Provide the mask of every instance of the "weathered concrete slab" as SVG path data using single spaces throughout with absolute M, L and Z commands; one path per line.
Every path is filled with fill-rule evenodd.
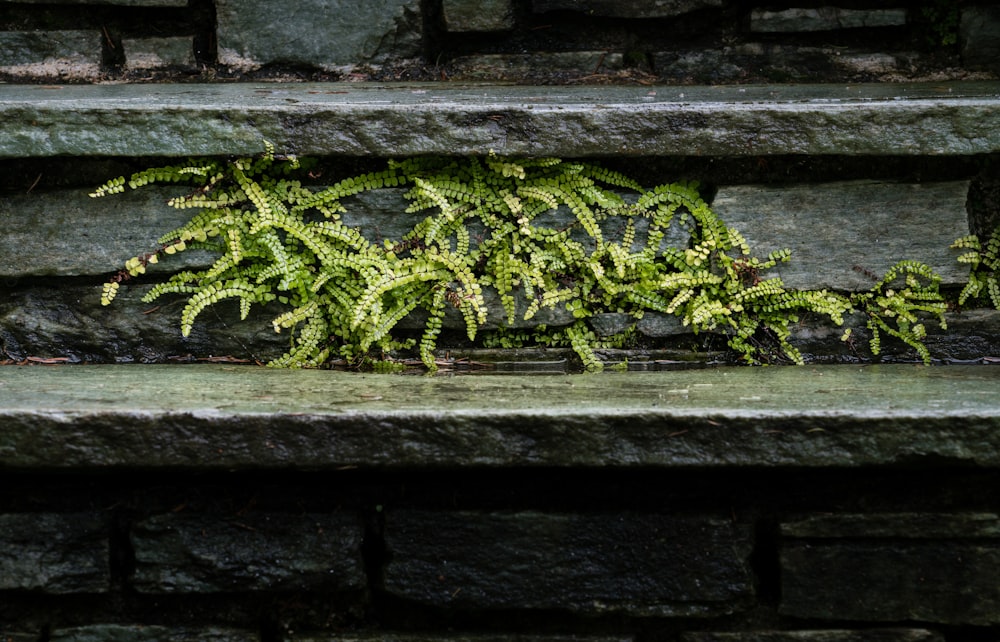
M 122 40 L 122 48 L 125 54 L 127 68 L 131 70 L 150 69 L 161 69 L 167 67 L 180 67 L 189 68 L 195 65 L 194 45 L 192 37 L 172 37 L 127 38 Z
M 993 153 L 1000 149 L 1000 82 L 946 84 L 816 85 L 689 87 L 575 86 L 571 87 L 471 86 L 430 83 L 402 85 L 317 84 L 217 84 L 85 86 L 3 86 L 0 90 L 0 157 L 29 157 L 55 155 L 221 155 L 258 153 L 265 138 L 282 150 L 302 154 L 402 156 L 435 153 L 454 155 L 486 154 L 491 150 L 510 155 L 547 155 L 571 158 L 623 155 L 711 155 L 764 156 L 772 154 L 933 155 Z
M 513 7 L 510 0 L 442 0 L 442 11 L 446 29 L 450 31 L 463 32 L 490 32 L 507 30 L 514 27 Z
M 390 560 L 384 568 L 384 590 L 397 597 L 436 607 L 487 609 L 556 609 L 585 614 L 620 613 L 636 616 L 708 616 L 744 610 L 755 594 L 749 564 L 753 536 L 747 526 L 722 517 L 680 517 L 665 515 L 578 514 L 456 512 L 401 510 L 386 514 L 386 541 Z
M 792 249 L 792 260 L 774 269 L 788 287 L 798 289 L 828 288 L 849 291 L 868 290 L 893 264 L 905 259 L 921 261 L 936 269 L 945 285 L 959 285 L 968 282 L 968 266 L 955 261 L 960 252 L 948 248 L 955 239 L 970 234 L 966 207 L 969 183 L 965 181 L 934 183 L 893 183 L 861 181 L 852 182 L 778 186 L 729 186 L 721 188 L 713 202 L 713 209 L 721 219 L 744 234 L 754 252 L 761 256 L 782 248 Z
M 914 366 L 740 368 L 592 376 L 519 377 L 499 376 L 416 377 L 207 365 L 203 366 L 78 366 L 0 367 L 0 465 L 6 470 L 102 470 L 138 468 L 180 470 L 327 470 L 349 465 L 364 469 L 393 469 L 521 466 L 631 468 L 710 468 L 737 466 L 812 468 L 915 464 L 923 460 L 1000 468 L 1000 368 L 985 366 L 918 367 Z

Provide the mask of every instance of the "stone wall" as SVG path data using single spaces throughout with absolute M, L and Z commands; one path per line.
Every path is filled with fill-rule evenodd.
M 492 0 L 488 2 L 395 0 L 312 0 L 282 4 L 257 0 L 95 0 L 47 3 L 2 1 L 0 5 L 0 74 L 10 79 L 41 78 L 64 81 L 187 79 L 207 80 L 246 77 L 349 79 L 420 79 L 507 80 L 541 82 L 668 82 L 675 83 L 848 81 L 985 78 L 996 72 L 1000 15 L 994 3 L 982 2 L 851 3 L 848 9 L 809 2 L 776 11 L 769 4 L 718 0 L 636 1 Z
M 17 641 L 214 640 L 518 640 L 820 642 L 938 642 L 994 639 L 1000 632 L 1000 527 L 996 472 L 943 470 L 916 475 L 899 472 L 764 473 L 751 471 L 692 473 L 528 472 L 378 475 L 360 473 L 148 476 L 5 476 L 0 500 L 0 639 Z

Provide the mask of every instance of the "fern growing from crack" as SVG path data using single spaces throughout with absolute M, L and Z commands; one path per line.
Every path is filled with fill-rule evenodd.
M 163 256 L 198 248 L 214 251 L 218 259 L 208 268 L 178 273 L 152 288 L 143 300 L 174 294 L 189 297 L 181 316 L 181 333 L 187 336 L 203 309 L 223 300 L 236 300 L 243 319 L 257 306 L 282 306 L 286 309 L 271 320 L 274 331 L 291 333 L 289 350 L 270 364 L 283 367 L 318 367 L 336 358 L 363 365 L 398 350 L 415 348 L 427 369 L 436 369 L 434 352 L 449 308 L 457 310 L 471 341 L 489 321 L 499 329 L 486 341 L 570 346 L 590 371 L 602 368 L 597 350 L 621 344 L 635 326 L 618 336 L 598 337 L 587 320 L 607 311 L 631 315 L 637 321 L 649 310 L 676 316 L 694 333 L 723 332 L 740 360 L 753 364 L 783 359 L 802 364 L 803 357 L 790 342 L 791 327 L 803 313 L 822 314 L 838 325 L 854 307 L 868 311 L 875 353 L 883 331 L 920 349 L 923 330 L 919 314 L 939 314 L 935 276 L 913 262 L 899 265 L 869 294 L 850 298 L 828 290 L 796 291 L 764 273 L 791 258 L 787 249 L 755 258 L 742 234 L 721 222 L 699 196 L 696 183 L 673 183 L 646 190 L 626 176 L 598 166 L 549 158 L 419 158 L 389 162 L 386 169 L 348 178 L 316 191 L 295 179 L 308 162 L 276 154 L 269 143 L 261 156 L 230 161 L 200 159 L 113 179 L 92 194 L 95 198 L 154 183 L 184 183 L 193 191 L 169 202 L 175 208 L 199 210 L 187 224 L 165 235 L 154 252 L 134 257 L 103 287 L 101 303 L 110 304 L 122 283 L 138 276 Z M 365 191 L 404 187 L 409 210 L 425 217 L 401 238 L 374 243 L 340 220 L 352 197 Z M 513 328 L 544 311 L 562 307 L 575 319 L 563 328 L 522 331 Z M 420 340 L 397 338 L 396 325 L 418 311 L 427 317 Z M 672 224 L 686 231 L 690 240 L 682 247 L 664 246 L 665 232 Z M 500 310 L 488 308 L 487 291 L 495 292 Z M 548 216 L 557 208 L 568 212 L 569 219 Z M 889 287 L 898 277 L 906 282 L 902 290 Z

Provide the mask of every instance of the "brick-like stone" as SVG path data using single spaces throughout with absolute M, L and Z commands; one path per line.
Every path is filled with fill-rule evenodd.
M 102 55 L 101 35 L 98 31 L 70 30 L 48 31 L 0 31 L 0 72 L 16 75 L 29 75 L 53 77 L 78 78 L 92 77 L 99 72 Z
M 92 4 L 126 6 L 147 7 L 186 7 L 188 4 L 188 0 L 59 0 L 59 4 Z M 44 4 L 52 4 L 52 0 L 12 0 L 21 3 Z
M 446 27 L 449 31 L 458 32 L 488 32 L 509 30 L 514 27 L 513 11 L 510 0 L 443 0 L 442 7 Z
M 751 31 L 771 33 L 780 32 L 797 32 L 830 31 L 843 29 L 902 26 L 906 24 L 906 8 L 890 9 L 857 10 L 834 7 L 795 8 L 778 11 L 773 11 L 758 9 L 751 13 Z
M 960 42 L 963 63 L 974 68 L 988 69 L 994 72 L 1000 70 L 1000 7 L 994 4 L 969 6 L 961 8 L 960 35 Z
M 399 510 L 386 515 L 386 540 L 391 558 L 384 570 L 384 590 L 397 597 L 439 607 L 482 609 L 560 609 L 581 613 L 613 612 L 649 616 L 704 616 L 739 611 L 754 595 L 753 581 L 747 564 L 752 540 L 748 528 L 722 519 L 627 514 L 577 515 L 528 512 L 510 513 L 438 512 Z
M 713 210 L 726 224 L 742 232 L 756 255 L 765 256 L 771 251 L 783 248 L 792 249 L 791 261 L 775 268 L 772 273 L 781 276 L 786 286 L 797 289 L 830 288 L 840 290 L 866 290 L 875 285 L 869 274 L 883 275 L 894 263 L 906 259 L 923 261 L 939 272 L 944 284 L 959 285 L 967 282 L 968 268 L 955 260 L 959 253 L 949 247 L 954 240 L 969 233 L 966 205 L 969 183 L 964 181 L 912 184 L 861 181 L 853 182 L 780 186 L 734 186 L 721 188 L 713 202 Z
M 420 633 L 376 632 L 368 634 L 355 634 L 343 632 L 329 633 L 296 632 L 285 638 L 288 642 L 632 642 L 633 638 L 628 636 L 566 635 L 498 633 L 489 633 L 469 634 L 446 632 Z
M 782 594 L 780 613 L 794 617 L 829 620 L 880 622 L 918 621 L 960 625 L 994 625 L 1000 622 L 1000 545 L 995 514 L 896 514 L 849 516 L 813 516 L 781 525 L 784 538 L 780 555 Z
M 669 17 L 707 8 L 723 7 L 724 0 L 533 0 L 533 10 L 540 13 L 559 10 L 579 11 L 588 15 L 624 18 L 654 18 Z
M 274 2 L 267 0 L 218 0 L 216 4 L 219 63 L 241 69 L 251 69 L 274 63 L 306 65 L 328 69 L 395 58 L 413 57 L 421 53 L 422 25 L 419 0 L 302 0 L 294 3 Z
M 25 590 L 56 594 L 85 593 L 102 593 L 108 591 L 110 579 L 108 563 L 109 539 L 107 524 L 102 516 L 89 513 L 65 514 L 43 513 L 0 514 L 0 590 Z
M 259 639 L 257 631 L 243 629 L 212 627 L 197 628 L 191 627 L 152 625 L 103 624 L 54 629 L 47 639 L 51 642 L 161 642 L 165 641 L 174 642 L 250 642 Z
M 131 536 L 136 562 L 134 584 L 138 591 L 148 593 L 199 593 L 304 590 L 358 591 L 366 586 L 366 578 L 361 557 L 362 526 L 356 516 L 347 513 L 326 515 L 296 514 L 255 514 L 225 519 L 209 516 L 173 514 L 152 517 L 135 525 Z
M 771 631 L 721 632 L 693 632 L 682 634 L 680 642 L 944 642 L 944 637 L 939 633 L 923 629 L 883 628 L 866 628 L 853 630 L 846 629 L 832 630 Z
M 122 45 L 125 55 L 127 68 L 131 70 L 173 68 L 189 68 L 195 66 L 194 45 L 191 37 L 166 37 L 150 38 L 127 38 L 122 40 Z

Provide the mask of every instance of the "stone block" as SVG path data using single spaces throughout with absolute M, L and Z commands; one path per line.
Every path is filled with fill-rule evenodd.
M 923 629 L 899 628 L 866 628 L 853 630 L 844 629 L 836 630 L 769 631 L 723 632 L 694 632 L 682 634 L 680 642 L 944 642 L 944 637 L 939 633 Z
M 5 232 L 0 237 L 0 277 L 99 275 L 114 273 L 132 256 L 157 249 L 159 237 L 191 220 L 192 212 L 166 206 L 167 199 L 187 193 L 187 189 L 154 186 L 98 199 L 88 197 L 92 189 L 58 190 L 25 194 L 0 195 L 0 224 Z M 207 263 L 205 254 L 187 256 L 183 253 L 171 258 L 170 269 L 181 269 Z
M 171 642 L 248 642 L 260 639 L 258 633 L 252 630 L 211 627 L 198 628 L 190 627 L 176 627 L 157 625 L 98 624 L 92 625 L 54 629 L 48 638 L 49 642 L 161 642 L 167 640 Z
M 780 555 L 782 594 L 780 613 L 793 617 L 829 620 L 881 622 L 918 621 L 958 625 L 994 625 L 1000 622 L 1000 584 L 995 580 L 1000 573 L 1000 538 L 997 534 L 997 516 L 990 514 L 895 514 L 891 515 L 827 516 L 810 517 L 782 524 L 783 542 Z
M 588 15 L 623 18 L 656 18 L 669 17 L 707 8 L 718 8 L 724 5 L 724 0 L 535 0 L 532 5 L 535 12 L 541 13 L 559 10 L 578 11 Z
M 444 633 L 389 633 L 351 634 L 343 632 L 331 633 L 297 633 L 286 638 L 287 642 L 631 642 L 633 638 L 625 636 L 580 636 L 537 634 L 489 633 L 466 634 L 450 632 Z
M 80 78 L 91 77 L 99 72 L 102 58 L 101 34 L 97 31 L 71 30 L 54 30 L 50 31 L 0 31 L 0 72 L 16 75 L 31 75 L 53 77 Z
M 148 7 L 186 7 L 188 4 L 188 0 L 59 0 L 59 4 L 87 4 Z M 21 3 L 40 4 L 52 4 L 51 0 L 13 0 Z
M 731 613 L 745 608 L 754 595 L 753 580 L 747 563 L 752 539 L 748 528 L 723 519 L 623 514 L 581 515 L 528 512 L 506 513 L 446 512 L 399 510 L 386 514 L 386 542 L 391 557 L 384 570 L 384 589 L 393 596 L 437 607 L 481 609 L 555 609 L 591 614 L 614 612 L 640 616 L 704 616 Z
M 834 7 L 823 7 L 819 8 L 794 8 L 777 11 L 757 9 L 751 13 L 751 31 L 763 33 L 830 31 L 844 29 L 905 26 L 907 12 L 905 8 L 859 10 Z
M 790 262 L 780 265 L 768 274 L 780 275 L 787 287 L 798 289 L 830 288 L 840 290 L 867 290 L 874 285 L 872 274 L 880 278 L 894 263 L 906 259 L 923 261 L 936 270 L 946 285 L 963 285 L 968 279 L 968 268 L 955 260 L 959 253 L 949 247 L 954 240 L 969 233 L 968 218 L 965 206 L 969 187 L 968 181 L 914 184 L 853 181 L 837 183 L 778 186 L 733 186 L 721 188 L 713 202 L 713 210 L 726 224 L 742 232 L 755 255 L 764 257 L 773 250 L 789 248 L 792 253 Z
M 994 71 L 1000 70 L 1000 6 L 994 5 L 986 5 L 966 6 L 961 9 L 961 17 L 959 29 L 959 38 L 963 62 L 966 66 Z
M 151 517 L 135 525 L 131 537 L 136 559 L 134 586 L 138 591 L 146 593 L 200 593 L 303 590 L 357 591 L 365 588 L 366 580 L 360 549 L 364 529 L 353 514 L 312 515 L 306 514 L 271 514 L 249 515 L 227 519 L 198 515 L 170 514 Z
M 131 70 L 157 69 L 182 67 L 189 68 L 195 66 L 194 45 L 191 37 L 161 37 L 159 38 L 127 38 L 122 40 L 122 45 L 125 55 L 127 68 Z
M 10 85 L 0 103 L 0 157 L 241 155 L 261 152 L 261 139 L 270 140 L 282 151 L 304 155 L 400 157 L 429 154 L 482 155 L 494 149 L 498 154 L 576 158 L 616 156 L 720 156 L 765 157 L 769 155 L 971 155 L 1000 151 L 1000 114 L 997 82 L 945 84 L 799 85 L 684 87 L 611 86 L 469 86 L 450 82 L 412 85 L 287 83 L 258 85 L 245 83 L 66 86 L 56 91 L 46 86 Z
M 443 0 L 442 9 L 447 30 L 454 32 L 488 32 L 509 30 L 514 27 L 513 11 L 510 0 Z
M 419 0 L 306 0 L 290 3 L 261 0 L 218 0 L 216 7 L 219 62 L 238 69 L 252 69 L 275 63 L 309 66 L 330 69 L 364 63 L 417 56 L 421 53 L 422 23 Z
M 110 579 L 108 564 L 109 538 L 106 522 L 101 515 L 89 513 L 64 514 L 36 513 L 0 514 L 0 590 L 24 590 L 55 594 L 86 593 L 103 593 L 108 590 Z

